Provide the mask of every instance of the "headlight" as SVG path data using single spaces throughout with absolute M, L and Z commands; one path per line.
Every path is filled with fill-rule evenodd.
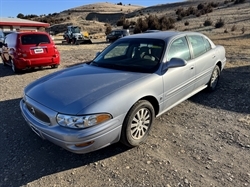
M 110 114 L 97 114 L 82 116 L 72 116 L 68 115 L 58 114 L 56 118 L 57 122 L 59 125 L 71 128 L 81 129 L 89 127 L 96 125 L 97 125 L 113 118 L 112 117 Z

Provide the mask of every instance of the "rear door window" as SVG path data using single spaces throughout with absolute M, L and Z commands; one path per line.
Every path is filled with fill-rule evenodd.
M 44 43 L 50 43 L 50 40 L 48 36 L 44 34 L 29 34 L 27 35 L 23 35 L 21 38 L 21 43 L 24 45 L 31 45 L 33 44 L 38 45 Z
M 193 49 L 194 58 L 198 57 L 205 53 L 207 50 L 202 36 L 194 35 L 192 36 L 188 36 L 188 38 L 190 42 Z

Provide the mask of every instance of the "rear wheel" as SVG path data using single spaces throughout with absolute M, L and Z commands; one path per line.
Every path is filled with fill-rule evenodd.
M 1 55 L 1 59 L 3 63 L 4 67 L 5 66 L 7 65 L 5 61 L 2 56 L 2 53 Z
M 217 65 L 216 65 L 212 73 L 210 80 L 208 84 L 208 88 L 207 86 L 208 91 L 214 91 L 216 88 L 217 87 L 220 76 L 221 71 L 220 70 L 219 66 Z
M 122 127 L 121 138 L 121 142 L 127 146 L 129 147 L 133 147 L 137 146 L 144 141 L 147 137 L 150 131 L 153 122 L 155 117 L 155 114 L 153 106 L 148 101 L 142 100 L 136 103 L 130 110 L 127 115 L 125 119 Z
M 8 65 L 7 62 L 10 61 L 6 59 L 5 53 L 2 53 L 1 56 L 2 61 L 4 66 L 7 66 Z
M 66 40 L 69 45 L 71 42 L 72 42 L 70 38 L 68 37 L 66 37 Z
M 15 73 L 20 73 L 21 70 L 17 68 L 12 58 L 10 58 L 11 68 L 12 66 L 12 71 Z
M 57 63 L 56 65 L 51 65 L 51 68 L 58 68 L 58 67 Z
M 72 41 L 73 44 L 76 44 L 76 40 L 77 42 L 76 38 L 73 38 Z

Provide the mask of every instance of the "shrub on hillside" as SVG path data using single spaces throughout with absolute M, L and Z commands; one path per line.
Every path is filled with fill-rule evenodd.
M 119 26 L 123 26 L 124 25 L 126 20 L 125 17 L 126 16 L 122 16 L 117 22 L 116 25 Z
M 189 15 L 194 15 L 198 12 L 197 11 L 194 7 L 190 6 L 186 11 L 186 14 Z
M 200 17 L 201 15 L 201 13 L 199 12 L 197 12 L 196 17 Z
M 244 26 L 241 28 L 242 34 L 244 34 L 246 30 Z
M 179 14 L 176 20 L 179 21 L 183 20 L 182 19 L 182 16 L 180 15 Z
M 247 1 L 245 0 L 235 0 L 234 4 L 246 3 L 245 2 Z
M 204 23 L 203 25 L 206 26 L 211 26 L 213 23 L 210 18 L 207 18 Z
M 168 16 L 164 16 L 160 18 L 159 21 L 159 22 L 161 26 L 161 30 L 167 30 L 175 28 L 174 27 L 174 23 L 175 23 L 174 19 L 170 18 L 166 17 Z
M 220 28 L 224 26 L 225 25 L 224 20 L 223 21 L 221 17 L 219 20 L 218 19 L 215 25 L 215 28 Z
M 218 7 L 219 5 L 218 1 L 217 3 L 213 2 L 211 2 L 210 4 L 209 2 L 209 6 L 213 7 L 214 8 Z
M 236 31 L 237 27 L 236 29 L 236 25 L 233 25 L 231 29 L 232 32 Z
M 106 28 L 105 33 L 107 36 L 110 32 L 111 34 L 112 29 L 111 25 L 108 23 L 105 24 Z
M 159 18 L 155 15 L 148 15 L 150 16 L 146 18 L 146 19 L 148 23 L 148 28 L 152 30 L 156 30 L 160 29 Z
M 206 6 L 202 3 L 200 3 L 197 7 L 198 10 L 201 10 Z
M 123 25 L 123 29 L 128 29 L 130 26 L 130 22 L 127 20 L 126 20 Z
M 186 26 L 190 25 L 188 24 L 190 23 L 186 20 L 184 24 Z
M 147 21 L 142 19 L 143 18 L 139 18 L 136 23 L 134 31 L 135 35 L 136 33 L 140 33 L 146 31 L 148 29 L 148 25 Z

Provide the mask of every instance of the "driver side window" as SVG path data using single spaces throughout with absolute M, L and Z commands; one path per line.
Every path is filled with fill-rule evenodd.
M 190 51 L 188 45 L 187 41 L 185 37 L 183 37 L 176 39 L 170 46 L 169 51 L 168 49 L 167 61 L 168 61 L 172 58 L 181 58 L 187 61 L 191 59 Z

